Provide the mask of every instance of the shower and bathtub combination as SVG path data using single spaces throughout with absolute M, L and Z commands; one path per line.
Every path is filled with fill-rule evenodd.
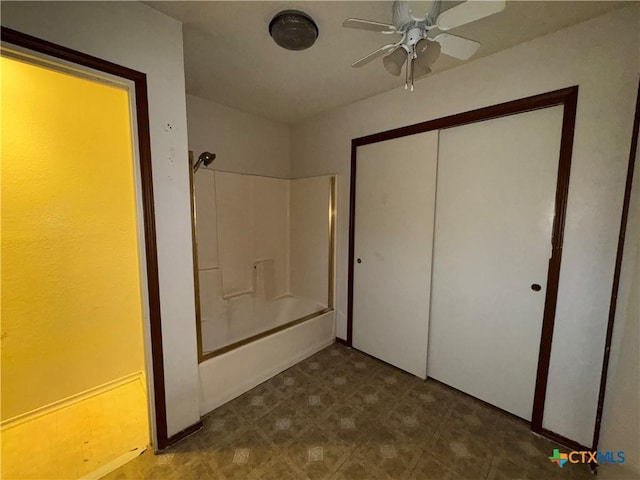
M 198 348 L 203 396 L 202 414 L 240 394 L 288 366 L 299 356 L 307 355 L 333 341 L 333 294 L 335 201 L 336 179 L 331 175 L 294 179 L 286 179 L 219 171 L 209 168 L 215 158 L 214 154 L 204 151 L 193 165 L 192 184 L 196 297 Z

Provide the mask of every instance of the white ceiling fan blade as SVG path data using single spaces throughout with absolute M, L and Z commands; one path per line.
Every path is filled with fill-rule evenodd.
M 463 3 L 441 13 L 436 22 L 439 29 L 444 31 L 472 22 L 499 12 L 504 9 L 506 4 L 505 0 L 491 1 L 484 1 L 470 0 Z
M 407 1 L 403 1 L 395 0 L 392 6 L 392 21 L 394 25 L 398 28 L 402 27 L 405 24 L 413 21 L 413 17 L 411 15 L 410 9 Z
M 435 24 L 435 21 L 440 12 L 441 0 L 427 0 L 429 1 L 421 0 L 415 0 L 404 3 L 408 3 L 409 16 L 410 20 L 417 22 L 425 22 L 429 25 Z
M 394 25 L 373 21 L 353 18 L 349 18 L 343 22 L 343 26 L 349 28 L 372 31 L 388 33 L 392 33 L 397 30 Z
M 473 56 L 480 47 L 480 43 L 478 42 L 461 37 L 445 33 L 442 33 L 433 38 L 434 41 L 439 43 L 443 54 L 463 60 L 466 60 Z
M 389 52 L 397 47 L 397 44 L 387 44 L 369 54 L 353 63 L 351 67 L 357 68 L 362 66 L 383 55 Z

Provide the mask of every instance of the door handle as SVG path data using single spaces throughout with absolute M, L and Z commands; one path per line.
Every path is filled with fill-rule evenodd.
M 531 285 L 531 289 L 536 292 L 540 291 L 542 287 L 539 284 L 535 283 Z
M 360 263 L 358 264 L 362 263 L 362 262 L 361 258 L 357 258 L 357 263 Z

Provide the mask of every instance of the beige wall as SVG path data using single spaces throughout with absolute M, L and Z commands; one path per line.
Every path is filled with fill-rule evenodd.
M 640 150 L 637 152 L 632 193 L 626 234 L 612 345 L 611 356 L 602 422 L 599 451 L 625 451 L 626 460 L 624 465 L 601 466 L 599 477 L 620 479 L 640 478 L 640 367 L 639 363 L 640 347 Z
M 193 151 L 196 159 L 203 151 L 210 151 L 216 154 L 216 160 L 210 168 L 222 171 L 286 178 L 290 177 L 290 130 L 287 125 L 246 113 L 191 95 L 187 95 L 187 113 L 189 149 Z
M 415 92 L 409 93 L 400 88 L 316 117 L 292 129 L 292 177 L 300 177 L 337 172 L 341 174 L 341 185 L 348 185 L 351 139 L 369 134 L 574 85 L 580 85 L 563 259 L 544 423 L 545 427 L 586 445 L 591 445 L 595 418 L 601 365 L 622 200 L 635 95 L 638 79 L 637 68 L 640 49 L 638 32 L 639 6 L 632 6 L 418 81 Z M 337 288 L 337 335 L 346 338 L 348 227 L 349 188 L 340 188 L 338 198 Z
M 2 25 L 145 73 L 147 78 L 158 254 L 168 432 L 171 436 L 199 420 L 199 392 L 195 324 L 195 314 L 191 241 L 189 184 L 187 151 L 185 90 L 181 23 L 137 2 L 2 2 Z

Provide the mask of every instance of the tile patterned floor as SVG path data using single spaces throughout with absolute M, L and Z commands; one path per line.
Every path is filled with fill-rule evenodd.
M 111 480 L 147 478 L 152 479 L 291 480 L 466 479 L 593 479 L 586 466 L 567 464 L 562 470 L 547 459 L 557 445 L 532 434 L 525 423 L 434 381 L 423 381 L 359 352 L 334 344 L 216 410 L 203 419 L 203 429 L 157 457 L 149 451 L 104 478 Z
M 134 448 L 144 448 L 149 441 L 146 393 L 140 379 L 126 384 L 56 411 L 4 430 L 1 436 L 1 479 L 6 480 L 29 479 L 45 480 L 62 479 L 76 479 L 95 471 Z

